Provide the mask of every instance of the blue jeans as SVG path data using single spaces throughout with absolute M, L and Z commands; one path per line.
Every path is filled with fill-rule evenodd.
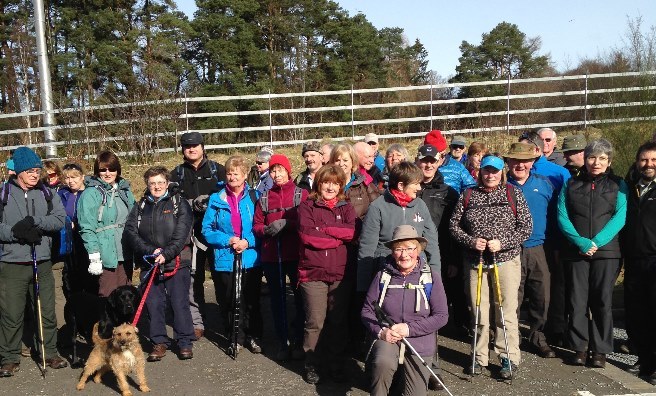
M 280 264 L 268 262 L 262 264 L 269 291 L 271 307 L 275 329 L 281 345 L 287 345 L 290 340 L 294 345 L 301 346 L 303 342 L 304 332 L 305 316 L 302 297 L 298 285 L 298 261 L 287 261 Z M 285 275 L 289 278 L 289 285 L 293 291 L 295 313 L 292 322 L 292 333 L 290 338 L 288 333 L 287 316 L 287 289 Z M 282 269 L 282 279 L 280 269 Z

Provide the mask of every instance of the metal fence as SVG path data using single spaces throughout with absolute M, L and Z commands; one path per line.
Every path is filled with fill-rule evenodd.
M 250 148 L 267 142 L 273 146 L 295 144 L 327 138 L 334 140 L 358 139 L 368 132 L 377 132 L 382 139 L 419 136 L 432 129 L 440 129 L 446 134 L 458 132 L 471 134 L 503 131 L 509 132 L 543 126 L 558 128 L 585 128 L 610 123 L 656 120 L 656 71 L 643 72 L 596 74 L 479 82 L 332 91 L 208 97 L 189 97 L 150 101 L 63 108 L 54 110 L 58 125 L 54 127 L 59 140 L 50 144 L 60 148 L 60 156 L 92 157 L 98 148 L 108 148 L 123 154 L 151 154 L 175 151 L 178 134 L 188 131 L 196 131 L 206 135 L 206 149 Z M 0 150 L 10 150 L 22 145 L 42 148 L 44 127 L 38 125 L 42 111 L 0 114 L 0 138 L 5 140 Z M 460 97 L 466 90 L 469 97 Z

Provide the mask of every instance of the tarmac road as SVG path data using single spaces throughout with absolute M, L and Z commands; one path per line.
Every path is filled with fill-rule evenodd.
M 215 301 L 212 281 L 205 284 L 208 307 L 208 328 L 206 337 L 195 343 L 193 360 L 181 361 L 170 351 L 161 362 L 147 363 L 146 374 L 153 395 L 364 395 L 367 391 L 362 363 L 354 359 L 349 360 L 346 369 L 352 380 L 342 384 L 333 383 L 327 377 L 315 386 L 305 383 L 301 377 L 303 361 L 294 361 L 282 364 L 273 360 L 272 356 L 275 351 L 267 295 L 263 296 L 262 304 L 265 323 L 264 354 L 255 355 L 244 349 L 234 361 L 224 353 L 227 341 L 213 330 L 218 328 L 218 311 Z M 559 351 L 559 358 L 545 360 L 529 352 L 523 352 L 521 365 L 512 384 L 495 379 L 496 367 L 491 364 L 493 373 L 487 372 L 471 381 L 463 372 L 463 367 L 469 363 L 469 344 L 442 335 L 440 345 L 442 361 L 442 376 L 453 395 L 619 395 L 656 393 L 656 388 L 622 370 L 625 365 L 614 355 L 605 369 L 591 369 L 565 365 L 561 358 L 567 356 L 567 350 Z M 23 358 L 20 371 L 13 377 L 0 379 L 0 392 L 5 395 L 120 395 L 113 375 L 107 373 L 102 384 L 88 383 L 84 391 L 76 391 L 75 386 L 82 369 L 49 370 L 43 380 L 35 363 L 29 358 Z M 90 349 L 80 341 L 78 350 L 85 357 Z M 58 294 L 57 301 L 60 316 L 64 297 Z M 135 382 L 131 381 L 134 394 L 140 394 Z M 62 350 L 62 356 L 70 358 L 71 350 Z M 143 341 L 144 350 L 149 351 L 148 343 Z M 442 391 L 430 393 L 436 395 L 447 395 Z M 491 363 L 497 362 L 491 356 Z

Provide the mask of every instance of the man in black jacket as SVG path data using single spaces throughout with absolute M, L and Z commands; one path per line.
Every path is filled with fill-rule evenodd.
M 181 136 L 180 143 L 182 147 L 184 162 L 171 171 L 171 181 L 179 184 L 181 196 L 189 201 L 193 209 L 194 215 L 194 224 L 192 236 L 192 252 L 191 283 L 189 300 L 196 339 L 202 338 L 204 331 L 204 327 L 201 310 L 205 302 L 203 285 L 205 278 L 205 272 L 206 262 L 212 262 L 212 249 L 208 249 L 201 231 L 203 218 L 210 195 L 218 190 L 217 183 L 226 181 L 226 172 L 224 166 L 208 159 L 204 150 L 203 136 L 197 132 L 188 132 Z
M 656 190 L 656 142 L 649 141 L 640 147 L 636 156 L 635 172 L 630 172 L 626 180 L 629 187 L 626 224 L 622 236 L 622 248 L 625 259 L 625 271 L 624 284 L 627 333 L 638 353 L 638 363 L 628 369 L 631 373 L 643 375 L 652 385 L 656 385 L 656 319 Z

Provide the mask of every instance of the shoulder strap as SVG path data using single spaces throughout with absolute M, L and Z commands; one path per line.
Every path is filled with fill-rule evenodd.
M 419 280 L 420 284 L 424 286 L 424 290 L 427 299 L 429 299 L 432 291 L 433 281 L 432 276 L 432 272 L 428 264 L 424 264 L 420 270 L 421 274 Z
M 182 166 L 183 165 L 178 165 L 175 167 L 175 171 L 177 175 L 178 182 L 182 187 L 182 183 L 184 178 L 184 170 Z
M 379 290 L 378 307 L 382 307 L 383 302 L 391 280 L 391 275 L 387 269 L 380 270 L 381 274 L 379 286 Z
M 212 178 L 214 178 L 216 182 L 220 181 L 218 179 L 217 172 L 218 174 L 217 165 L 214 161 L 208 159 L 208 165 L 210 169 L 210 173 Z
M 102 217 L 104 210 L 104 208 L 107 203 L 107 195 L 105 190 L 100 185 L 96 185 L 95 187 L 100 194 L 101 196 L 101 204 L 99 205 L 97 222 L 101 222 L 102 221 Z
M 257 194 L 255 189 L 249 188 L 248 194 L 254 206 L 254 208 L 257 203 Z
M 300 187 L 296 186 L 295 188 L 293 200 L 293 207 L 296 207 L 300 205 L 302 197 L 302 193 L 303 191 Z
M 48 215 L 52 212 L 53 208 L 53 202 L 52 204 L 53 197 L 53 193 L 51 189 L 46 186 L 42 183 L 41 185 L 41 189 L 47 204 L 47 215 Z
M 467 188 L 463 193 L 464 194 L 463 203 L 463 209 L 465 209 L 468 207 L 469 203 L 472 193 L 473 189 L 470 187 L 471 188 Z
M 506 194 L 509 205 L 511 208 L 515 217 L 517 217 L 516 196 L 516 192 L 515 188 L 512 184 L 508 183 L 506 185 Z
M 2 221 L 3 220 L 4 208 L 8 202 L 10 190 L 10 184 L 6 182 L 3 182 L 2 185 L 0 192 L 0 221 Z
M 268 200 L 269 190 L 266 190 L 262 195 L 259 200 L 263 213 L 266 216 L 268 213 Z
M 142 217 L 143 210 L 145 206 L 146 201 L 146 197 L 142 197 L 139 203 L 137 217 L 137 230 L 139 229 Z

